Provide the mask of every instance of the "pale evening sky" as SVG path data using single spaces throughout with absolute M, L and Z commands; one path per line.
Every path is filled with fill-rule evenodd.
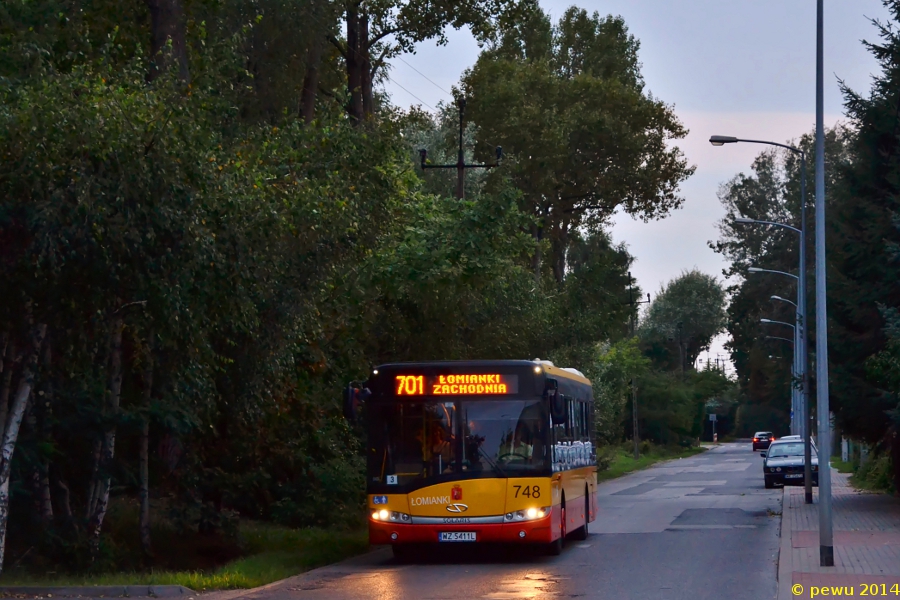
M 579 1 L 541 0 L 541 4 L 555 20 L 572 4 L 594 13 L 621 15 L 641 46 L 639 55 L 647 91 L 672 106 L 690 133 L 677 143 L 697 172 L 681 187 L 685 206 L 659 222 L 644 223 L 623 215 L 616 217 L 612 232 L 616 242 L 625 242 L 636 259 L 632 272 L 642 287 L 653 294 L 685 269 L 695 268 L 722 278 L 723 260 L 706 245 L 718 236 L 716 224 L 724 214 L 716 195 L 719 185 L 741 171 L 748 172 L 753 158 L 764 146 L 744 144 L 714 148 L 707 141 L 714 134 L 787 142 L 814 128 L 815 120 L 815 80 L 816 0 L 583 0 Z M 839 77 L 856 91 L 868 90 L 877 63 L 861 44 L 861 40 L 877 41 L 877 32 L 868 19 L 888 20 L 889 14 L 880 0 L 825 0 L 825 126 L 830 126 L 843 116 L 843 100 L 838 87 Z M 406 106 L 451 100 L 444 91 L 457 83 L 463 71 L 474 64 L 480 50 L 467 30 L 450 30 L 446 47 L 423 42 L 414 53 L 392 63 L 386 87 L 396 105 Z M 722 338 L 715 340 L 710 356 L 725 355 Z

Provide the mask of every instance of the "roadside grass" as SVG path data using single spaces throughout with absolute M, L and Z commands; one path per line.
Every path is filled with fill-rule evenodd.
M 660 461 L 688 457 L 704 452 L 705 448 L 700 447 L 682 448 L 670 448 L 659 446 L 651 446 L 648 452 L 645 445 L 641 450 L 639 460 L 634 460 L 632 451 L 620 447 L 616 449 L 615 455 L 608 469 L 598 472 L 598 482 L 608 481 L 639 470 L 645 469 Z
M 837 459 L 832 458 L 830 462 L 831 466 L 841 473 L 846 474 L 853 474 L 856 470 L 852 462 L 847 462 Z
M 59 586 L 64 585 L 181 585 L 198 592 L 213 590 L 254 588 L 363 553 L 369 548 L 366 530 L 344 532 L 319 529 L 292 529 L 264 523 L 242 522 L 239 535 L 245 555 L 215 569 L 187 571 L 123 571 L 92 575 L 52 575 L 45 577 L 24 573 L 4 573 L 0 580 L 2 586 L 23 585 Z

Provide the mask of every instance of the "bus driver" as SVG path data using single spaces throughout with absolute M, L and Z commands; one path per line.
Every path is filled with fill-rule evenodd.
M 533 451 L 533 446 L 529 444 L 524 440 L 525 436 L 524 427 L 520 424 L 516 429 L 513 438 L 508 442 L 502 445 L 500 449 L 499 458 L 505 461 L 514 460 L 531 460 Z

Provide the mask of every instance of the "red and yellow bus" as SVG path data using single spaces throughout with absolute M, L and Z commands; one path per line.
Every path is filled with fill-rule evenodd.
M 365 395 L 367 442 L 367 493 L 370 543 L 392 545 L 396 557 L 406 557 L 416 545 L 454 542 L 478 544 L 496 542 L 544 545 L 550 554 L 559 554 L 566 538 L 585 539 L 597 513 L 592 384 L 580 372 L 537 360 L 431 362 L 386 364 L 372 370 L 369 380 L 345 396 L 345 401 Z

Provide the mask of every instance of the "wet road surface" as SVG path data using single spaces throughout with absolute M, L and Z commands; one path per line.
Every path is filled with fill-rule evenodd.
M 555 558 L 519 548 L 454 547 L 407 565 L 394 560 L 389 549 L 380 550 L 235 597 L 259 600 L 464 599 L 586 598 L 676 600 L 733 599 L 768 599 L 775 598 L 781 489 L 764 490 L 761 458 L 745 444 L 724 444 L 695 457 L 669 462 L 598 486 L 600 511 L 586 542 L 568 541 L 562 555 Z

